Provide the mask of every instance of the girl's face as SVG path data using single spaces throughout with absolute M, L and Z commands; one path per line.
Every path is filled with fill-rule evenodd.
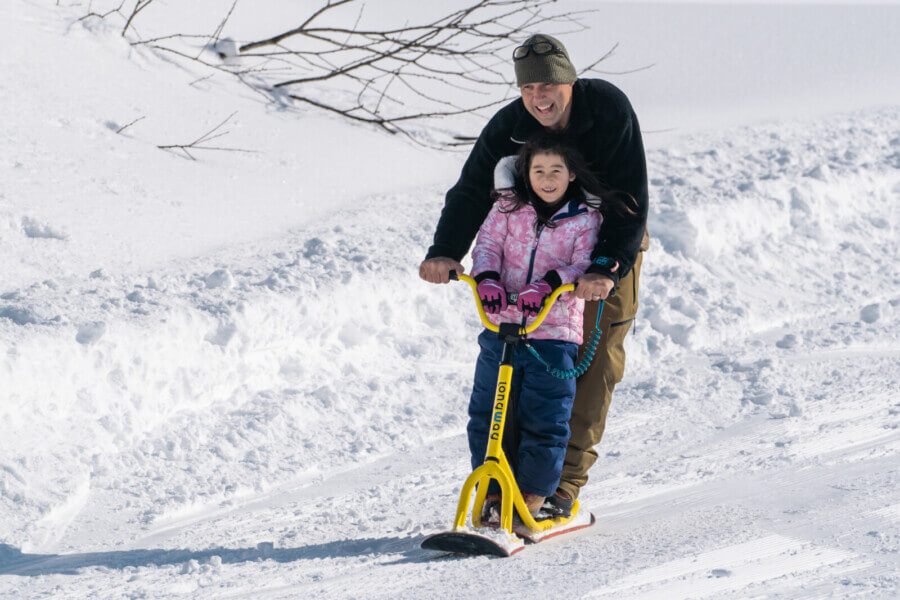
M 562 156 L 554 153 L 538 153 L 532 156 L 529 172 L 529 180 L 532 188 L 540 199 L 548 204 L 554 204 L 563 198 L 570 182 L 574 181 L 576 175 L 569 171 Z

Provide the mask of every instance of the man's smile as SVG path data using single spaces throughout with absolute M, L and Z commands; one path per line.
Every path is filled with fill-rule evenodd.
M 553 131 L 560 131 L 566 127 L 571 112 L 573 88 L 574 84 L 530 83 L 520 87 L 521 96 L 526 110 L 544 127 Z

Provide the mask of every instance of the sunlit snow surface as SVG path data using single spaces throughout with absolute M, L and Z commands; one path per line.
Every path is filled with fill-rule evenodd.
M 431 151 L 317 114 L 273 111 L 225 80 L 191 86 L 197 75 L 122 43 L 117 31 L 71 24 L 78 10 L 15 0 L 0 21 L 0 73 L 0 317 L 0 598 L 46 598 L 896 598 L 900 584 L 900 300 L 897 233 L 900 192 L 900 108 L 862 94 L 855 110 L 806 117 L 787 101 L 772 106 L 770 122 L 694 132 L 649 143 L 652 248 L 645 254 L 635 335 L 629 336 L 627 376 L 616 392 L 598 462 L 580 499 L 599 519 L 592 529 L 527 550 L 510 559 L 435 557 L 417 547 L 426 534 L 449 527 L 468 464 L 464 427 L 479 326 L 465 285 L 427 286 L 415 274 L 461 156 Z M 228 143 L 257 152 L 204 155 L 195 163 L 155 147 L 200 134 L 238 110 Z M 114 130 L 146 113 L 124 136 Z M 661 100 L 647 112 L 664 118 Z

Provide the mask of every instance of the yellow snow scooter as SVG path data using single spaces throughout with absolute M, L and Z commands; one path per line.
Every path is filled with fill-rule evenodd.
M 423 549 L 463 554 L 480 555 L 511 556 L 524 549 L 525 545 L 539 542 L 552 537 L 591 526 L 596 520 L 589 511 L 580 512 L 577 499 L 569 516 L 536 521 L 527 509 L 524 499 L 502 447 L 503 435 L 512 384 L 513 367 L 512 360 L 516 345 L 539 327 L 560 295 L 574 290 L 575 286 L 570 284 L 559 287 L 545 300 L 544 307 L 531 324 L 506 323 L 495 325 L 489 321 L 477 292 L 477 284 L 473 278 L 450 271 L 450 278 L 467 282 L 472 289 L 481 320 L 485 327 L 497 333 L 504 344 L 498 378 L 488 443 L 484 462 L 471 473 L 463 485 L 452 530 L 436 533 L 425 538 L 421 544 Z M 490 480 L 497 481 L 501 489 L 500 528 L 482 527 L 481 518 Z M 591 335 L 595 347 L 600 335 L 599 325 Z M 521 523 L 513 524 L 513 507 L 517 510 Z M 518 294 L 508 294 L 508 303 L 515 304 Z M 593 355 L 593 350 L 584 352 L 588 365 Z M 470 503 L 471 507 L 471 523 L 467 525 Z M 470 497 L 476 488 L 473 505 Z

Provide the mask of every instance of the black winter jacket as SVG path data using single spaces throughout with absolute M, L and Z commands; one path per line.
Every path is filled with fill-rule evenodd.
M 637 201 L 637 214 L 626 218 L 613 214 L 606 215 L 592 258 L 605 257 L 618 261 L 620 268 L 612 275 L 615 280 L 625 276 L 633 267 L 645 232 L 648 210 L 648 194 L 646 161 L 638 121 L 625 94 L 609 82 L 597 79 L 578 79 L 574 85 L 570 120 L 565 135 L 578 149 L 594 173 L 613 189 L 627 192 Z M 481 133 L 464 166 L 459 180 L 447 193 L 444 207 L 435 232 L 433 245 L 428 250 L 426 258 L 445 257 L 461 260 L 467 253 L 493 203 L 491 196 L 494 168 L 502 157 L 515 154 L 530 136 L 541 131 L 542 127 L 525 109 L 523 101 L 519 98 L 501 109 L 489 122 Z M 607 270 L 599 264 L 592 264 L 588 271 L 607 274 Z

